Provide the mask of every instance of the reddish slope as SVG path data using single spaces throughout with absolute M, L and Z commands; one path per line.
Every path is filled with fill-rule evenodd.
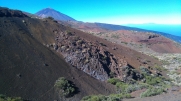
M 110 33 L 112 34 L 108 34 L 111 36 L 116 35 L 120 38 L 117 39 L 120 40 L 123 42 L 138 44 L 142 45 L 143 44 L 144 44 L 152 50 L 156 52 L 163 53 L 181 53 L 181 47 L 180 47 L 173 41 L 169 39 L 159 35 L 154 34 L 156 33 L 142 32 L 133 31 L 123 30 L 119 30 L 121 31 L 117 31 Z

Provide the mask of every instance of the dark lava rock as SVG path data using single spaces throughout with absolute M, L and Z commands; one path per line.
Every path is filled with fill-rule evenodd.
M 120 79 L 124 79 L 122 77 L 123 73 L 122 68 L 126 66 L 126 67 L 130 68 L 129 67 L 126 61 L 126 60 L 120 58 L 115 56 L 111 53 L 103 48 L 103 47 L 107 46 L 102 43 L 101 45 L 99 41 L 91 42 L 86 40 L 78 36 L 75 35 L 77 34 L 70 32 L 59 32 L 56 30 L 53 32 L 56 33 L 55 42 L 56 43 L 55 47 L 56 51 L 61 53 L 67 62 L 74 67 L 83 71 L 93 77 L 99 80 L 104 81 L 108 79 L 109 77 L 113 76 L 112 73 L 116 77 Z M 136 73 L 132 74 L 134 76 L 130 76 L 131 74 L 132 73 L 127 73 L 128 76 L 129 74 L 129 79 L 133 77 L 135 77 Z M 129 69 L 128 72 L 131 72 Z M 117 49 L 117 47 L 114 48 Z
M 7 8 L 0 7 L 0 17 L 28 17 L 28 16 L 21 12 L 22 11 L 16 10 L 11 10 Z
M 160 36 L 158 35 L 151 35 L 147 38 L 150 39 L 155 38 Z
M 48 64 L 44 64 L 44 66 L 50 66 Z

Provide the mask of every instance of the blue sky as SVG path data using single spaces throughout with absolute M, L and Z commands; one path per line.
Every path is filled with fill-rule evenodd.
M 49 7 L 59 11 L 72 17 L 77 20 L 87 22 L 98 22 L 116 24 L 135 24 L 148 23 L 169 24 L 181 24 L 181 0 L 0 0 L 0 6 L 7 7 L 13 9 L 17 9 L 32 13 L 35 13 L 40 10 Z

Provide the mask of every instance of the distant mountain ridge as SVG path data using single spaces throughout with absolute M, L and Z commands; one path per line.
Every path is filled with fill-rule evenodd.
M 34 14 L 36 15 L 43 18 L 49 17 L 53 17 L 55 20 L 68 21 L 77 21 L 71 17 L 64 14 L 51 8 L 46 8 L 42 10 L 41 10 Z
M 119 25 L 108 24 L 102 23 L 95 23 L 96 25 L 102 28 L 104 28 L 110 30 L 116 30 L 114 31 L 119 30 L 127 30 L 142 31 L 151 32 L 162 35 L 166 37 L 179 43 L 181 43 L 181 36 L 178 36 L 166 33 L 157 31 L 143 29 L 134 27 L 131 27 Z

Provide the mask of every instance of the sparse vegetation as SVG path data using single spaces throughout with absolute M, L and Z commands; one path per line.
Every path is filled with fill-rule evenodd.
M 24 101 L 20 98 L 22 97 L 8 97 L 4 95 L 0 94 L 0 101 Z
M 127 45 L 129 43 L 125 42 L 120 42 L 126 44 Z
M 163 82 L 163 78 L 159 77 L 151 76 L 146 76 L 145 79 L 146 79 L 146 83 L 151 85 L 155 85 L 159 83 Z
M 119 35 L 112 35 L 111 38 L 119 39 Z
M 161 66 L 157 65 L 156 65 L 153 67 L 159 71 L 165 71 L 166 69 Z
M 161 60 L 162 64 L 165 65 L 169 65 L 170 63 L 169 62 L 165 60 Z
M 116 86 L 117 88 L 117 92 L 120 93 L 130 93 L 134 91 L 139 90 L 146 88 L 150 87 L 149 86 L 148 84 L 140 83 L 128 84 L 123 82 L 118 79 L 114 78 L 110 78 L 112 79 L 108 79 L 108 82 Z
M 158 95 L 164 92 L 165 92 L 163 88 L 155 88 L 151 87 L 148 89 L 139 96 L 142 97 L 146 97 Z
M 127 93 L 130 93 L 134 91 L 140 90 L 146 88 L 150 87 L 149 86 L 148 84 L 142 83 L 136 83 L 138 84 L 129 85 L 126 90 Z
M 66 97 L 70 97 L 75 94 L 75 87 L 71 82 L 67 80 L 63 77 L 61 77 L 57 80 L 56 81 L 54 86 L 58 89 L 56 90 L 58 90 L 60 95 Z
M 108 96 L 100 95 L 95 95 L 83 97 L 81 101 L 119 101 L 124 98 L 131 98 L 131 95 L 129 94 L 123 93 L 119 93 L 121 94 L 112 94 Z
M 116 85 L 116 83 L 121 82 L 119 79 L 114 78 L 110 78 L 109 80 L 108 78 L 108 83 L 110 83 L 114 85 Z
M 143 81 L 140 82 L 136 82 L 131 84 L 125 83 L 118 79 L 114 78 L 112 78 L 108 79 L 108 82 L 116 86 L 117 90 L 117 93 L 121 93 L 130 94 L 132 92 L 143 89 L 148 89 L 144 92 L 140 94 L 142 95 L 139 96 L 144 97 L 153 96 L 158 95 L 164 92 L 166 88 L 169 88 L 171 84 L 170 80 L 165 78 L 162 76 L 153 75 L 148 68 L 142 67 L 140 67 L 140 70 L 143 76 Z
M 117 90 L 119 93 L 124 92 L 128 93 L 127 90 L 127 89 L 129 85 L 123 82 L 117 82 L 116 84 Z

